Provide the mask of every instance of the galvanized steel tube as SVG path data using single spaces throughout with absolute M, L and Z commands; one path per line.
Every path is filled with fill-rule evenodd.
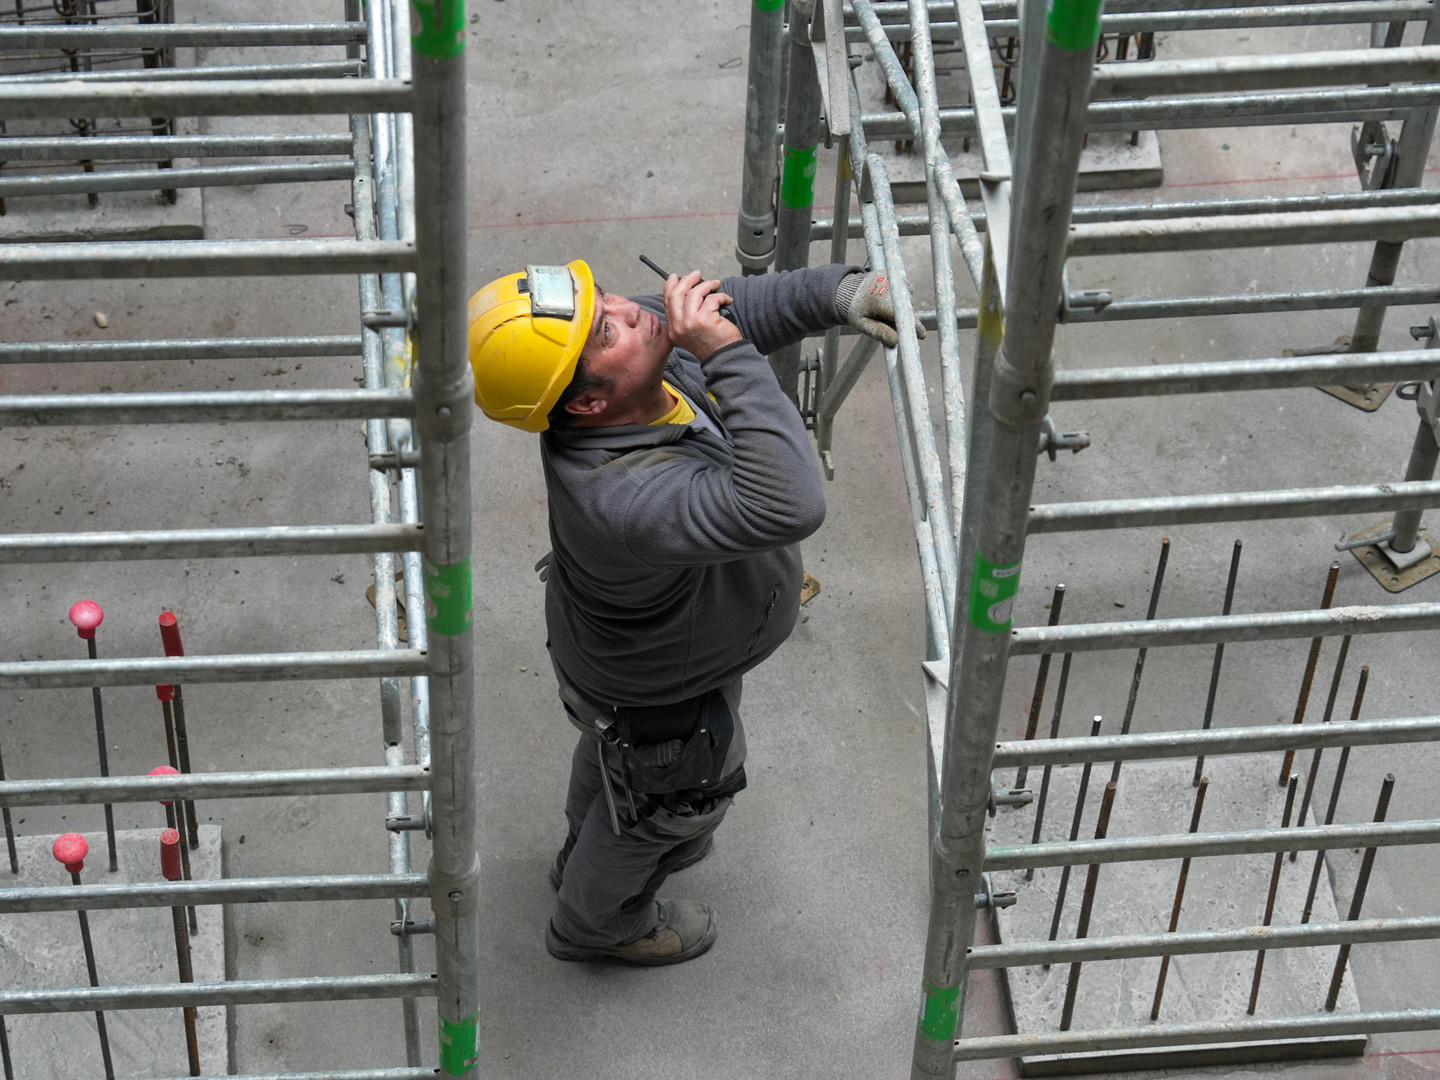
M 1024 1055 L 1094 1052 L 1195 1044 L 1227 1043 L 1282 1039 L 1306 1039 L 1387 1032 L 1428 1030 L 1440 1027 L 1440 1009 L 1414 1009 L 1393 1011 L 1320 1016 L 1303 1016 L 1261 1020 L 1230 1020 L 1222 1022 L 1152 1025 L 1141 1028 L 1116 1028 L 1038 1035 L 1015 1035 L 966 1039 L 955 1044 L 954 1061 L 984 1060 Z
M 1413 380 L 1440 375 L 1440 353 L 1432 349 L 1353 355 L 1348 354 L 1158 365 L 1140 367 L 1064 370 L 1056 374 L 1051 401 L 1065 401 L 1289 388 L 1327 383 Z
M 341 21 L 308 23 L 152 24 L 62 25 L 47 24 L 11 25 L 0 27 L 0 50 L 49 49 L 220 47 L 313 45 L 347 44 L 365 41 L 365 24 Z
M 53 363 L 265 358 L 340 356 L 357 356 L 361 348 L 360 337 L 348 335 L 316 335 L 312 336 L 120 341 L 0 343 L 0 363 Z
M 0 280 L 84 280 L 88 279 L 340 274 L 413 270 L 417 261 L 413 244 L 406 242 L 300 239 L 294 240 L 186 241 L 150 241 L 142 245 L 126 242 L 91 242 L 0 245 Z
M 135 160 L 170 160 L 176 157 L 326 155 L 351 155 L 349 134 L 309 134 L 166 136 L 159 138 L 151 135 L 95 136 L 7 137 L 4 147 L 7 162 L 28 161 L 60 161 L 118 159 Z
M 1279 640 L 1355 634 L 1401 632 L 1440 629 L 1440 603 L 1403 605 L 1338 607 L 1323 611 L 1300 611 L 1133 621 L 1049 627 L 1028 627 L 1011 631 L 1011 656 L 1036 655 L 1042 652 L 1089 651 L 1146 646 L 1150 647 L 1246 641 Z
M 67 562 L 92 562 L 168 558 L 177 559 L 251 557 L 256 556 L 340 554 L 421 550 L 424 531 L 417 525 L 387 524 L 381 525 L 283 526 L 239 528 L 99 532 L 91 533 L 16 534 L 0 535 L 0 565 Z
M 1327 244 L 1380 239 L 1398 243 L 1410 238 L 1440 236 L 1440 205 L 1411 206 L 1175 218 L 1135 222 L 1121 221 L 1074 225 L 1071 230 L 1068 253 L 1071 257 L 1240 248 L 1295 244 Z M 1382 286 L 1390 281 L 1374 282 Z
M 984 865 L 986 872 L 1091 863 L 1133 862 L 1178 858 L 1369 847 L 1425 845 L 1440 843 L 1440 819 L 1388 823 L 1293 827 L 1282 831 L 1271 829 L 1132 837 L 1102 840 L 1059 842 L 990 848 L 986 853 Z
M 1262 91 L 1341 84 L 1433 80 L 1440 76 L 1440 47 L 1423 45 L 1380 50 L 1366 48 L 1277 55 L 1214 57 L 1194 59 L 1154 60 L 1143 64 L 1123 63 L 1097 65 L 1090 90 L 1095 99 L 1146 97 L 1162 94 Z
M 379 416 L 414 417 L 416 405 L 409 391 L 392 389 L 357 389 L 349 390 L 278 390 L 32 395 L 0 396 L 0 426 L 21 427 L 72 425 L 235 422 L 366 419 Z
M 142 191 L 164 188 L 192 188 L 348 180 L 353 176 L 353 165 L 343 162 L 308 163 L 222 166 L 159 170 L 155 169 L 92 172 L 81 175 L 57 175 L 0 178 L 0 198 L 91 192 Z
M 314 976 L 278 979 L 233 980 L 209 983 L 170 983 L 46 990 L 0 991 L 0 1015 L 76 1012 L 250 1004 L 282 1004 L 295 1002 L 382 999 L 403 996 L 434 996 L 437 990 L 434 975 L 386 975 L 358 976 Z
M 365 678 L 388 675 L 412 675 L 426 672 L 426 653 L 416 650 L 373 651 L 345 650 L 339 651 L 290 652 L 88 660 L 0 662 L 0 689 L 40 689 L 44 688 L 268 681 Z
M 33 780 L 7 780 L 0 783 L 0 804 L 13 807 L 157 801 L 166 797 L 184 799 L 248 798 L 295 794 L 354 794 L 400 790 L 424 790 L 431 785 L 430 771 L 420 766 L 352 766 L 336 768 L 98 777 Z
M 428 896 L 427 880 L 424 874 L 377 874 L 285 876 L 70 886 L 16 886 L 0 890 L 0 914 L 78 910 L 100 910 L 197 905 L 387 899 Z
M 1167 496 L 1062 504 L 1044 504 L 1030 507 L 1028 530 L 1032 535 L 1073 531 L 1249 520 L 1264 520 L 1440 506 L 1440 481 L 1429 480 L 1367 485 L 1186 496 Z
M 100 114 L 113 117 L 299 115 L 348 115 L 359 113 L 407 111 L 411 105 L 411 84 L 399 79 L 322 79 L 190 80 L 183 83 L 153 83 L 143 80 L 102 83 L 65 82 L 9 85 L 0 99 L 0 120 L 63 119 L 73 116 Z
M 736 256 L 745 273 L 763 273 L 775 256 L 776 209 L 774 199 L 777 170 L 777 133 L 782 75 L 782 49 L 784 41 L 784 16 L 782 0 L 753 0 L 750 12 L 745 131 L 741 199 L 737 225 Z

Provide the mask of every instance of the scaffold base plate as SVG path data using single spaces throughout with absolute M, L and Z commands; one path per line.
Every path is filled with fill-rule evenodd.
M 1022 1077 L 1358 1055 L 1365 1050 L 1365 1036 L 1312 1040 L 1278 1040 L 1061 1055 L 1035 1055 L 1018 1059 Z M 1257 955 L 1253 951 L 1175 956 L 1171 960 L 1159 1018 L 1160 1023 L 1217 1022 L 1246 1019 Z M 1273 854 L 1193 859 L 1178 930 L 1250 927 L 1262 924 L 1274 858 Z M 1087 937 L 1163 932 L 1168 928 L 1181 860 L 1102 865 Z M 1185 833 L 1194 807 L 1193 760 L 1127 763 L 1122 770 L 1108 835 L 1112 837 Z M 1223 756 L 1206 762 L 1209 787 L 1200 828 L 1203 833 L 1279 826 L 1286 792 L 1277 782 L 1280 755 Z M 1161 959 L 1150 957 L 1083 964 L 1071 1030 L 1147 1029 Z M 1255 1019 L 1322 1014 L 1336 958 L 1336 947 L 1268 950 Z M 1001 971 L 1013 1031 L 1026 1035 L 1057 1032 L 1071 967 L 1064 962 L 1048 968 L 1024 967 Z M 992 926 L 1003 943 L 1047 940 L 1061 869 L 1042 867 L 1028 883 L 1023 871 L 994 873 L 994 888 L 1017 892 L 1017 904 L 992 913 Z M 1082 765 L 1052 769 L 1042 840 L 1068 838 Z M 1315 855 L 1302 852 L 1295 862 L 1283 861 L 1272 925 L 1299 924 Z M 1006 846 L 1030 843 L 1035 805 L 1002 811 L 991 825 L 990 844 Z M 1089 867 L 1072 867 L 1058 938 L 1074 938 Z M 1079 836 L 1091 838 L 1111 763 L 1094 765 Z M 1329 873 L 1321 872 L 1311 922 L 1334 921 L 1337 916 Z M 1351 969 L 1346 969 L 1336 1014 L 1360 1010 Z M 1310 754 L 1297 758 L 1301 792 Z M 1320 784 L 1312 799 L 1324 805 L 1329 789 Z M 1041 778 L 1032 767 L 1028 783 L 1038 791 Z
M 1427 544 L 1431 554 L 1405 569 L 1398 569 L 1380 546 L 1372 545 L 1352 549 L 1352 553 L 1382 587 L 1392 593 L 1401 592 L 1440 573 L 1440 544 L 1432 533 L 1422 525 L 1417 532 L 1417 543 Z M 1387 519 L 1357 534 L 1353 539 L 1361 539 L 1369 535 L 1377 535 L 1392 528 L 1392 519 Z
M 75 911 L 14 914 L 0 920 L 0 966 L 7 989 L 83 988 L 89 980 Z M 178 982 L 173 914 L 169 907 L 92 910 L 88 916 L 100 985 Z M 16 1076 L 31 1080 L 63 1080 L 104 1075 L 94 1012 L 7 1015 L 5 1021 Z M 132 1009 L 105 1012 L 105 1020 L 116 1076 L 184 1076 L 189 1070 L 181 1009 Z M 117 829 L 118 872 L 110 873 L 104 827 L 82 832 L 90 847 L 81 876 L 82 885 L 159 881 L 160 829 Z M 26 836 L 17 822 L 18 879 L 10 873 L 4 854 L 0 854 L 0 887 L 70 885 L 69 875 L 50 853 L 56 836 Z M 222 907 L 197 906 L 198 932 L 191 935 L 191 962 L 195 982 L 221 981 L 225 978 Z M 226 1009 L 219 1006 L 198 1009 L 197 1032 L 202 1075 L 224 1075 L 227 1070 Z M 221 878 L 221 827 L 201 824 L 199 847 L 189 852 L 193 879 Z

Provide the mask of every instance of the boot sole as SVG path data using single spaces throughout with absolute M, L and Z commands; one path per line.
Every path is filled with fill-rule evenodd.
M 633 966 L 654 967 L 671 965 L 685 962 L 701 955 L 713 945 L 718 935 L 718 922 L 712 910 L 706 933 L 702 939 L 687 949 L 673 955 L 660 957 L 639 955 L 626 951 L 625 946 L 585 946 L 573 944 L 560 938 L 548 922 L 545 933 L 545 944 L 548 952 L 556 958 L 565 961 L 595 961 L 608 960 Z

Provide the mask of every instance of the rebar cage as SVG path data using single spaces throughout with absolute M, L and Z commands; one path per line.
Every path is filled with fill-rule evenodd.
M 1424 580 L 1406 570 L 1429 551 L 1420 513 L 1440 503 L 1434 468 L 1436 353 L 1425 350 L 1376 351 L 1388 307 L 1435 303 L 1440 285 L 1395 283 L 1401 245 L 1430 235 L 1438 191 L 1421 185 L 1439 101 L 1440 25 L 1428 3 L 1300 3 L 1264 8 L 1125 0 L 1107 5 L 1040 1 L 756 3 L 752 12 L 746 160 L 736 255 L 748 273 L 806 265 L 811 241 L 830 239 L 830 261 L 845 261 L 851 237 L 892 281 L 900 346 L 883 354 L 926 601 L 931 809 L 931 909 L 912 1076 L 951 1077 L 959 1061 L 1016 1056 L 1027 1071 L 1069 1055 L 1069 1071 L 1111 1071 L 1136 1051 L 1185 1046 L 1243 1045 L 1440 1027 L 1435 1008 L 1335 1012 L 1335 989 L 1301 1016 L 1207 1015 L 1194 1022 L 1120 1022 L 1070 1031 L 1082 963 L 1249 951 L 1259 989 L 1266 950 L 1340 945 L 1332 987 L 1341 985 L 1351 944 L 1434 939 L 1440 918 L 1359 919 L 1377 847 L 1436 842 L 1440 822 L 1386 820 L 1391 778 L 1370 824 L 1336 824 L 1335 807 L 1350 747 L 1431 742 L 1440 728 L 1434 715 L 1359 720 L 1366 668 L 1347 723 L 1304 725 L 1322 646 L 1340 638 L 1324 721 L 1346 719 L 1336 706 L 1347 652 L 1367 634 L 1418 633 L 1406 656 L 1412 677 L 1440 625 L 1440 605 L 1423 595 L 1383 604 L 1384 593 Z M 1051 404 L 1149 397 L 1162 410 L 1174 396 L 1318 387 L 1362 409 L 1374 409 L 1395 385 L 1420 408 L 1419 428 L 1404 482 L 1392 462 L 1377 483 L 1045 503 L 1036 498 L 1036 455 L 1085 448 L 1088 436 L 1058 431 Z M 1050 625 L 1012 627 L 1027 536 L 1335 516 L 1353 513 L 1394 515 L 1336 546 L 1367 553 L 1375 600 L 1334 608 L 1335 563 L 1319 609 L 1234 613 L 1235 561 L 1221 614 L 1156 617 L 1170 541 L 1164 540 L 1145 620 L 1062 624 L 1063 583 L 1050 599 Z M 1075 204 L 1077 170 L 1087 132 L 1350 123 L 1359 189 L 1290 196 Z M 1077 288 L 1102 257 L 1342 242 L 1374 242 L 1367 281 L 1154 298 Z M 1359 310 L 1349 339 L 1272 358 L 1102 367 L 1103 339 L 1066 329 L 1067 363 L 1052 360 L 1059 325 L 1340 310 Z M 1216 721 L 1216 686 L 1226 643 L 1309 642 L 1298 703 L 1282 725 Z M 1078 835 L 1092 763 L 1109 763 L 1123 793 L 1122 761 L 1176 760 L 1190 832 L 1105 836 L 1115 790 L 1090 796 L 1095 839 Z M 1041 1029 L 981 1038 L 961 1033 L 969 971 L 1054 965 L 1069 978 L 1065 1002 Z M 878 346 L 863 337 L 840 363 L 840 331 L 831 331 L 818 355 L 770 358 L 813 425 L 826 473 L 834 475 L 837 413 Z M 1275 860 L 1263 925 L 1215 925 L 1189 909 L 1176 931 L 1191 860 L 1245 853 Z M 1112 863 L 1159 865 L 1178 888 L 1168 932 L 1086 937 L 1096 877 Z M 1014 871 L 1085 870 L 1085 900 L 1071 893 L 1070 937 L 1058 935 L 1065 884 L 1048 940 L 981 944 L 976 909 L 996 918 Z M 1201 831 L 1202 770 L 1250 753 L 1271 755 L 1286 808 L 1244 830 Z M 1351 897 L 1336 896 L 1336 919 L 1270 926 L 1283 852 L 1314 852 L 1311 901 L 1326 852 L 1367 850 Z M 1159 731 L 1130 730 L 1147 654 L 1163 646 L 1214 646 L 1206 708 L 1175 704 Z M 1135 658 L 1124 717 L 1078 737 L 1058 737 L 1068 678 L 1094 652 Z M 1193 55 L 1178 31 L 1371 26 L 1369 48 L 1236 56 Z M 926 213 L 897 214 L 884 142 L 912 142 L 924 168 Z M 1085 762 L 1071 833 L 1040 842 L 1053 767 Z M 936 44 L 963 56 L 968 101 L 941 107 L 936 91 Z M 837 155 L 833 220 L 813 220 L 815 163 L 822 134 Z M 979 145 L 978 206 L 968 206 L 942 135 Z M 995 77 L 995 49 L 1019 38 L 1015 105 L 1004 104 Z M 1107 36 L 1163 33 L 1167 42 L 1133 57 L 1096 51 Z M 862 105 L 855 68 L 877 64 L 893 104 Z M 901 237 L 929 235 L 930 283 L 906 265 Z M 1024 739 L 1002 742 L 1002 714 L 1029 706 Z M 913 319 L 938 333 L 938 365 L 922 357 Z M 975 367 L 962 381 L 961 332 L 974 330 Z M 1323 750 L 1340 749 L 1339 773 L 1316 785 Z M 1049 684 L 1054 696 L 1051 740 L 1036 739 Z M 957 247 L 975 299 L 964 301 L 952 263 Z M 933 282 L 935 308 L 923 311 L 914 298 Z M 1055 654 L 1064 657 L 1057 687 L 1049 671 Z M 1414 334 L 1434 344 L 1434 322 Z
M 166 188 L 335 183 L 326 189 L 354 222 L 351 236 L 269 238 L 264 222 L 241 221 L 230 239 L 15 244 L 0 247 L 0 277 L 12 281 L 184 278 L 221 291 L 227 277 L 265 277 L 323 301 L 349 277 L 359 284 L 348 333 L 232 336 L 178 336 L 161 340 L 0 342 L 0 372 L 12 373 L 0 409 L 21 469 L 53 469 L 59 486 L 68 467 L 46 439 L 25 450 L 20 429 L 112 429 L 124 455 L 153 455 L 145 500 L 164 527 L 101 533 L 78 530 L 5 535 L 0 544 L 13 612 L 48 588 L 47 563 L 119 614 L 97 632 L 89 614 L 87 659 L 38 659 L 49 646 L 19 643 L 0 665 L 0 688 L 21 693 L 32 722 L 49 726 L 70 707 L 63 688 L 92 687 L 100 763 L 83 741 L 28 755 L 30 726 L 6 728 L 11 776 L 0 775 L 9 860 L 0 870 L 0 915 L 16 928 L 39 913 L 80 911 L 91 978 L 67 969 L 57 985 L 0 989 L 5 1078 L 26 1048 L 14 1025 L 29 1014 L 95 1013 L 107 1073 L 113 1068 L 102 1013 L 154 1008 L 182 1012 L 144 1062 L 114 1056 L 126 1075 L 199 1072 L 195 1010 L 284 1003 L 394 1001 L 374 1022 L 393 1028 L 374 1054 L 315 1043 L 277 1054 L 285 1074 L 391 1078 L 462 1074 L 476 1068 L 478 1003 L 469 466 L 471 383 L 465 344 L 464 6 L 457 0 L 345 0 L 329 22 L 170 23 L 156 10 L 82 1 L 46 18 L 31 5 L 0 26 L 3 55 L 78 58 L 55 80 L 42 58 L 0 87 L 0 159 L 17 162 L 120 162 L 114 169 L 0 178 L 0 196 L 154 189 L 159 161 Z M 315 572 L 337 557 L 359 555 L 373 576 L 374 646 L 356 640 L 356 615 L 328 620 L 242 609 L 243 596 L 206 609 L 180 588 L 132 597 L 137 580 L 116 563 L 169 559 L 177 579 L 219 564 Z M 272 864 L 315 872 L 274 874 L 262 865 L 276 851 L 261 834 L 227 836 L 227 861 L 259 872 L 164 880 L 150 833 L 139 881 L 107 881 L 103 855 L 115 836 L 146 826 L 163 798 L 187 857 L 197 840 L 197 821 L 276 823 L 287 845 L 303 846 L 314 799 L 341 800 L 354 837 Z M 166 424 L 209 425 L 215 446 L 240 446 L 222 467 L 276 466 L 280 496 L 249 510 L 267 524 L 213 527 L 202 460 L 178 468 L 164 453 Z M 250 958 L 265 933 L 243 923 L 253 904 L 328 911 L 307 925 L 314 935 L 345 934 L 328 972 Z M 117 984 L 119 940 L 102 932 L 109 911 L 172 908 L 176 954 L 149 979 Z M 368 476 L 365 523 L 302 524 L 307 507 L 284 497 L 284 480 L 315 464 L 340 476 L 348 463 Z M 157 686 L 174 770 L 126 775 L 125 761 L 165 752 L 111 704 L 109 741 L 120 762 L 110 776 L 101 695 L 131 711 L 123 688 Z M 380 755 L 340 725 L 324 761 L 294 759 L 284 731 L 374 709 L 369 685 L 379 687 Z M 89 834 L 91 869 L 65 886 L 46 852 L 43 869 L 17 865 L 16 841 L 44 829 Z M 210 949 L 222 910 L 227 920 L 227 978 L 190 981 L 185 907 L 209 919 Z M 274 741 L 228 755 L 225 718 L 234 709 L 273 714 Z M 356 968 L 374 951 L 349 935 L 395 936 L 388 975 Z M 308 372 L 285 389 L 229 389 L 261 372 Z M 142 391 L 118 393 L 95 383 L 124 370 L 145 372 Z M 75 116 L 112 116 L 128 127 L 51 132 Z M 274 134 L 228 131 L 224 118 L 273 117 Z M 436 998 L 438 1044 L 422 1034 L 421 1002 Z M 204 128 L 178 134 L 151 118 L 205 118 Z M 170 68 L 159 61 L 173 49 L 197 49 L 198 63 Z M 122 621 L 142 611 L 161 618 L 141 633 Z M 80 462 L 97 490 L 110 462 Z M 429 840 L 429 870 L 417 869 L 413 844 Z M 362 421 L 364 444 L 336 436 Z M 99 917 L 92 951 L 86 912 Z M 132 67 L 101 59 L 138 56 Z M 32 625 L 52 625 L 48 607 Z

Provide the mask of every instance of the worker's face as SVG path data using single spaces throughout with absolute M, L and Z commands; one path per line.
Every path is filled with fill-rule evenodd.
M 642 399 L 659 391 L 664 366 L 672 348 L 665 322 L 625 297 L 605 292 L 597 286 L 595 308 L 591 330 L 582 354 L 589 373 L 614 380 L 617 404 Z

